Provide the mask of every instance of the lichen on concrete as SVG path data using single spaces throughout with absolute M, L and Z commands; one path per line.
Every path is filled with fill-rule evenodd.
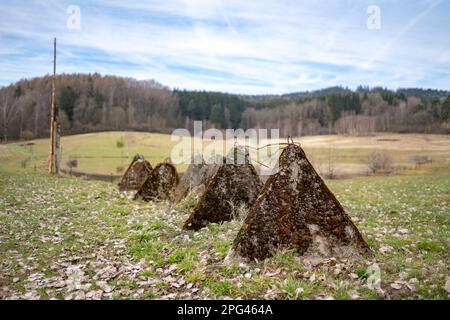
M 197 196 L 201 196 L 206 189 L 206 187 L 219 168 L 219 164 L 214 161 L 209 159 L 205 162 L 201 156 L 196 157 L 198 158 L 193 158 L 187 169 L 182 176 L 178 185 L 175 191 L 174 201 L 179 202 L 190 194 L 194 192 Z
M 238 211 L 245 207 L 250 207 L 256 199 L 262 185 L 256 170 L 250 162 L 247 154 L 244 163 L 239 163 L 237 157 L 234 158 L 229 154 L 222 164 L 218 168 L 217 172 L 208 184 L 196 207 L 184 225 L 184 229 L 195 230 L 200 229 L 210 223 L 220 223 L 231 220 L 235 217 Z M 234 148 L 236 154 L 236 148 Z
M 133 159 L 129 166 L 122 177 L 118 185 L 120 191 L 138 190 L 143 184 L 146 180 L 152 170 L 151 164 L 140 154 L 136 154 Z
M 141 199 L 145 201 L 152 201 L 173 200 L 173 194 L 175 189 L 179 182 L 179 177 L 176 168 L 170 163 L 160 163 L 152 170 L 148 178 L 135 195 L 134 199 Z
M 370 249 L 355 226 L 345 212 L 343 208 L 310 163 L 301 147 L 291 143 L 283 151 L 279 159 L 279 171 L 268 179 L 256 202 L 251 209 L 239 233 L 234 242 L 233 249 L 234 253 L 242 257 L 261 260 L 271 256 L 279 248 L 296 249 L 300 255 L 339 256 L 348 256 L 369 253 Z

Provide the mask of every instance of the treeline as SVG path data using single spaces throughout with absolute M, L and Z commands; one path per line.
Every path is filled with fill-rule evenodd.
M 282 136 L 291 135 L 295 136 L 338 133 L 339 134 L 365 135 L 375 132 L 396 132 L 405 133 L 409 132 L 424 133 L 450 133 L 450 96 L 426 102 L 414 96 L 402 98 L 395 94 L 388 97 L 384 96 L 380 93 L 352 93 L 341 95 L 333 94 L 327 97 L 313 99 L 299 103 L 293 103 L 273 109 L 266 108 L 261 110 L 249 108 L 243 113 L 243 123 L 248 127 L 280 128 Z
M 86 132 L 110 130 L 142 130 L 163 131 L 179 126 L 182 119 L 176 117 L 179 113 L 178 101 L 172 91 L 152 81 L 140 81 L 112 76 L 102 76 L 98 74 L 82 74 L 66 75 L 57 75 L 57 104 L 60 110 L 61 129 L 63 134 L 73 134 Z M 48 136 L 51 98 L 51 77 L 47 76 L 28 80 L 24 80 L 0 90 L 2 114 L 0 120 L 4 140 L 8 137 L 15 139 L 20 137 L 24 131 L 31 132 L 34 137 L 43 137 Z
M 138 81 L 133 79 L 95 74 L 64 74 L 57 77 L 57 103 L 60 110 L 61 125 L 63 134 L 71 134 L 110 130 L 132 130 L 170 133 L 175 128 L 192 129 L 193 120 L 203 120 L 205 127 L 228 128 L 279 128 L 283 136 L 293 136 L 336 133 L 345 134 L 367 134 L 377 131 L 438 133 L 450 133 L 450 97 L 449 92 L 435 90 L 401 89 L 394 92 L 387 89 L 360 87 L 355 91 L 340 87 L 329 88 L 317 91 L 284 95 L 248 96 L 202 91 L 171 90 L 153 81 Z M 24 137 L 48 137 L 51 94 L 51 77 L 47 76 L 22 81 L 0 89 L 0 120 L 2 140 Z

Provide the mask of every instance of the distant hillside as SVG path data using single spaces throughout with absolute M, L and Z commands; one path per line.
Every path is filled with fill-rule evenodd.
M 360 86 L 354 91 L 362 93 L 381 93 L 388 92 L 393 94 L 402 95 L 406 97 L 414 96 L 426 100 L 431 100 L 435 98 L 446 98 L 450 93 L 450 91 L 430 89 L 414 88 L 401 88 L 394 91 L 380 87 L 369 88 L 369 87 Z M 277 99 L 283 98 L 294 99 L 319 98 L 335 94 L 349 94 L 353 92 L 351 89 L 339 86 L 336 86 L 312 91 L 293 92 L 281 95 L 260 95 L 246 96 L 258 100 Z
M 353 92 L 350 89 L 337 86 L 313 91 L 298 92 L 294 93 L 284 94 L 283 97 L 293 98 L 295 99 L 314 98 L 325 97 L 329 95 L 336 94 L 348 94 Z
M 409 89 L 399 89 L 398 88 L 397 93 L 403 94 L 406 96 L 415 96 L 421 98 L 421 99 L 430 101 L 434 99 L 447 98 L 450 93 L 450 91 L 439 90 L 427 89 L 417 89 L 411 88 Z
M 57 104 L 61 111 L 61 121 L 63 134 L 111 130 L 127 130 L 161 132 L 170 132 L 176 128 L 192 129 L 193 120 L 204 120 L 205 127 L 228 128 L 279 128 L 282 134 L 295 136 L 333 133 L 356 134 L 365 134 L 375 131 L 440 133 L 450 133 L 450 96 L 448 91 L 409 88 L 392 91 L 382 88 L 359 87 L 356 91 L 341 87 L 335 87 L 309 92 L 300 92 L 281 95 L 237 95 L 218 92 L 171 90 L 155 81 L 138 81 L 133 79 L 95 74 L 62 74 L 57 77 Z M 0 89 L 0 129 L 3 140 L 47 136 L 50 110 L 51 77 L 45 76 L 28 80 L 22 80 L 12 85 Z

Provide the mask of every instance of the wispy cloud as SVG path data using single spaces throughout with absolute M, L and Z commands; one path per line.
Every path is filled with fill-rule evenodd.
M 58 38 L 59 46 L 58 72 L 97 72 L 145 79 L 152 78 L 172 87 L 224 91 L 240 93 L 280 93 L 321 88 L 334 85 L 356 86 L 360 84 L 388 86 L 392 88 L 410 86 L 449 88 L 450 66 L 449 14 L 450 4 L 446 1 L 380 1 L 382 29 L 378 31 L 366 29 L 366 9 L 370 2 L 353 0 L 320 2 L 314 1 L 241 1 L 231 0 L 119 1 L 115 0 L 81 1 L 74 3 L 81 8 L 81 30 L 69 30 L 66 25 L 68 1 L 27 1 L 21 2 L 6 0 L 0 8 L 0 84 L 7 84 L 22 78 L 45 74 L 51 71 L 51 42 L 54 35 Z

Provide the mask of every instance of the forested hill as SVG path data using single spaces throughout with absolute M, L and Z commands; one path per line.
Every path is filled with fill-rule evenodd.
M 401 89 L 394 91 L 381 88 L 360 87 L 354 91 L 339 86 L 316 91 L 277 95 L 249 96 L 200 91 L 171 90 L 153 81 L 138 81 L 133 79 L 95 74 L 64 74 L 57 77 L 57 102 L 60 109 L 63 134 L 110 130 L 137 130 L 157 132 L 170 132 L 175 128 L 192 128 L 193 120 L 205 120 L 205 127 L 228 128 L 280 128 L 281 134 L 294 136 L 332 133 L 355 134 L 365 134 L 375 131 L 440 133 L 450 133 L 450 96 L 448 91 L 416 89 Z M 47 76 L 24 80 L 0 89 L 0 128 L 2 139 L 12 139 L 48 136 L 50 106 L 51 78 Z

